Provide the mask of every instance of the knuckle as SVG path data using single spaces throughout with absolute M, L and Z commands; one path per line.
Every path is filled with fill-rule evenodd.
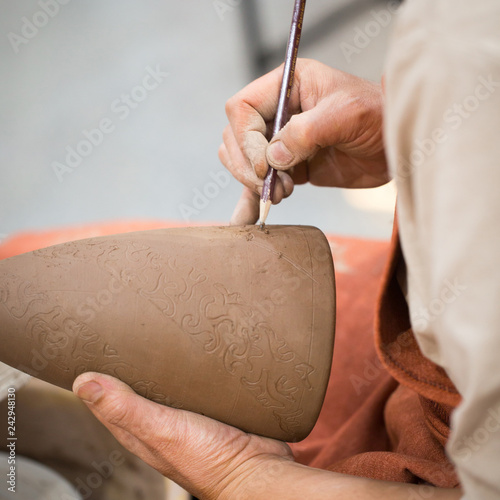
M 381 110 L 382 108 L 376 95 L 361 95 L 350 99 L 351 113 L 352 120 L 360 124 L 360 129 L 357 133 L 361 136 L 370 131 L 379 131 L 382 125 L 382 114 Z M 357 138 L 356 137 L 349 138 L 353 141 Z
M 306 124 L 306 125 L 303 129 L 298 143 L 302 150 L 310 151 L 311 149 L 315 148 L 316 144 L 316 140 L 313 128 L 310 124 Z
M 354 107 L 357 119 L 362 123 L 369 119 L 373 118 L 375 111 L 376 113 L 376 108 L 373 102 L 370 98 L 360 97 L 354 101 Z
M 101 408 L 100 412 L 104 419 L 111 425 L 117 427 L 123 428 L 127 425 L 130 415 L 130 406 L 126 401 L 120 400 L 122 401 L 114 401 L 110 402 L 103 408 Z
M 230 118 L 238 107 L 241 100 L 238 93 L 228 99 L 225 105 L 225 111 L 228 118 Z
M 293 141 L 286 141 L 285 144 L 290 143 L 290 147 L 294 148 L 298 157 L 298 160 L 303 160 L 309 156 L 314 151 L 318 150 L 318 138 L 316 132 L 316 128 L 312 122 L 303 115 L 300 124 L 297 122 L 299 121 L 298 116 L 294 122 L 290 121 L 290 125 L 296 127 L 297 132 L 293 134 Z

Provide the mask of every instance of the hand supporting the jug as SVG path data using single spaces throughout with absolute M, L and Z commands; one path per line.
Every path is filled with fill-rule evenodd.
M 87 405 L 94 414 L 113 434 L 123 445 L 150 465 L 202 500 L 266 500 L 270 498 L 285 498 L 289 500 L 308 498 L 335 498 L 335 500 L 370 499 L 408 500 L 419 495 L 419 485 L 386 482 L 345 475 L 303 466 L 295 462 L 288 446 L 282 442 L 245 433 L 235 428 L 196 414 L 159 405 L 137 395 L 125 384 L 109 376 L 93 373 L 85 373 L 75 380 L 74 391 Z M 431 490 L 432 498 L 439 500 L 458 500 L 461 491 L 426 487 L 426 495 Z

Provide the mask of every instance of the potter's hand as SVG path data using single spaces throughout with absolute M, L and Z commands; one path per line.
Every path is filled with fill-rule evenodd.
M 269 165 L 279 170 L 279 178 L 275 189 L 274 202 L 278 203 L 282 198 L 291 194 L 294 184 L 309 182 L 315 185 L 357 188 L 376 187 L 389 181 L 382 137 L 382 91 L 379 85 L 334 69 L 312 60 L 298 59 L 289 110 L 293 115 L 290 121 L 269 143 L 267 139 L 276 112 L 278 95 L 282 76 L 282 66 L 250 84 L 228 101 L 226 107 L 229 123 L 223 134 L 223 143 L 218 152 L 222 162 L 245 187 L 244 191 L 231 220 L 233 224 L 255 223 L 258 217 L 258 196 Z
M 109 376 L 95 373 L 85 373 L 76 379 L 73 386 L 75 392 L 87 405 L 94 414 L 126 448 L 164 475 L 170 478 L 199 498 L 208 499 L 234 499 L 236 490 L 243 487 L 242 481 L 257 474 L 257 480 L 265 491 L 265 477 L 283 462 L 292 461 L 290 449 L 284 443 L 248 434 L 229 426 L 200 415 L 159 405 L 141 397 L 125 384 Z
M 110 376 L 86 372 L 75 380 L 73 389 L 95 415 L 125 447 L 163 474 L 172 479 L 202 500 L 265 500 L 272 498 L 299 500 L 306 498 L 320 498 L 336 500 L 373 499 L 405 500 L 431 496 L 436 500 L 459 500 L 461 491 L 440 489 L 417 485 L 380 481 L 344 475 L 303 466 L 294 462 L 289 448 L 285 443 L 248 434 L 226 425 L 196 414 L 159 405 L 137 395 L 126 385 Z

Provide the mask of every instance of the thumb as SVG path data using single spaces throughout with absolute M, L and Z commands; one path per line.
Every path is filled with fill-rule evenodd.
M 160 429 L 156 428 L 159 422 L 169 420 L 169 408 L 158 405 L 138 395 L 126 384 L 110 376 L 91 372 L 87 372 L 81 375 L 74 381 L 73 390 L 77 396 L 85 402 L 88 407 L 101 423 L 130 451 L 147 461 L 149 445 L 157 440 Z
M 319 105 L 312 109 L 293 116 L 287 124 L 273 138 L 268 146 L 266 154 L 269 165 L 278 170 L 286 170 L 312 158 L 321 148 L 335 144 L 339 138 L 338 125 L 332 118 L 331 113 L 325 112 L 323 105 Z

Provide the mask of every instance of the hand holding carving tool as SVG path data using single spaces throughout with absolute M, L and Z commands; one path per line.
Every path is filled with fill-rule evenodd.
M 296 0 L 295 3 L 285 59 L 282 82 L 280 91 L 277 111 L 273 128 L 273 137 L 281 130 L 288 120 L 288 107 L 292 89 L 298 51 L 302 29 L 306 0 Z M 277 173 L 275 169 L 269 166 L 264 182 L 260 202 L 260 210 L 259 217 L 260 227 L 263 228 L 269 212 L 273 197 Z

